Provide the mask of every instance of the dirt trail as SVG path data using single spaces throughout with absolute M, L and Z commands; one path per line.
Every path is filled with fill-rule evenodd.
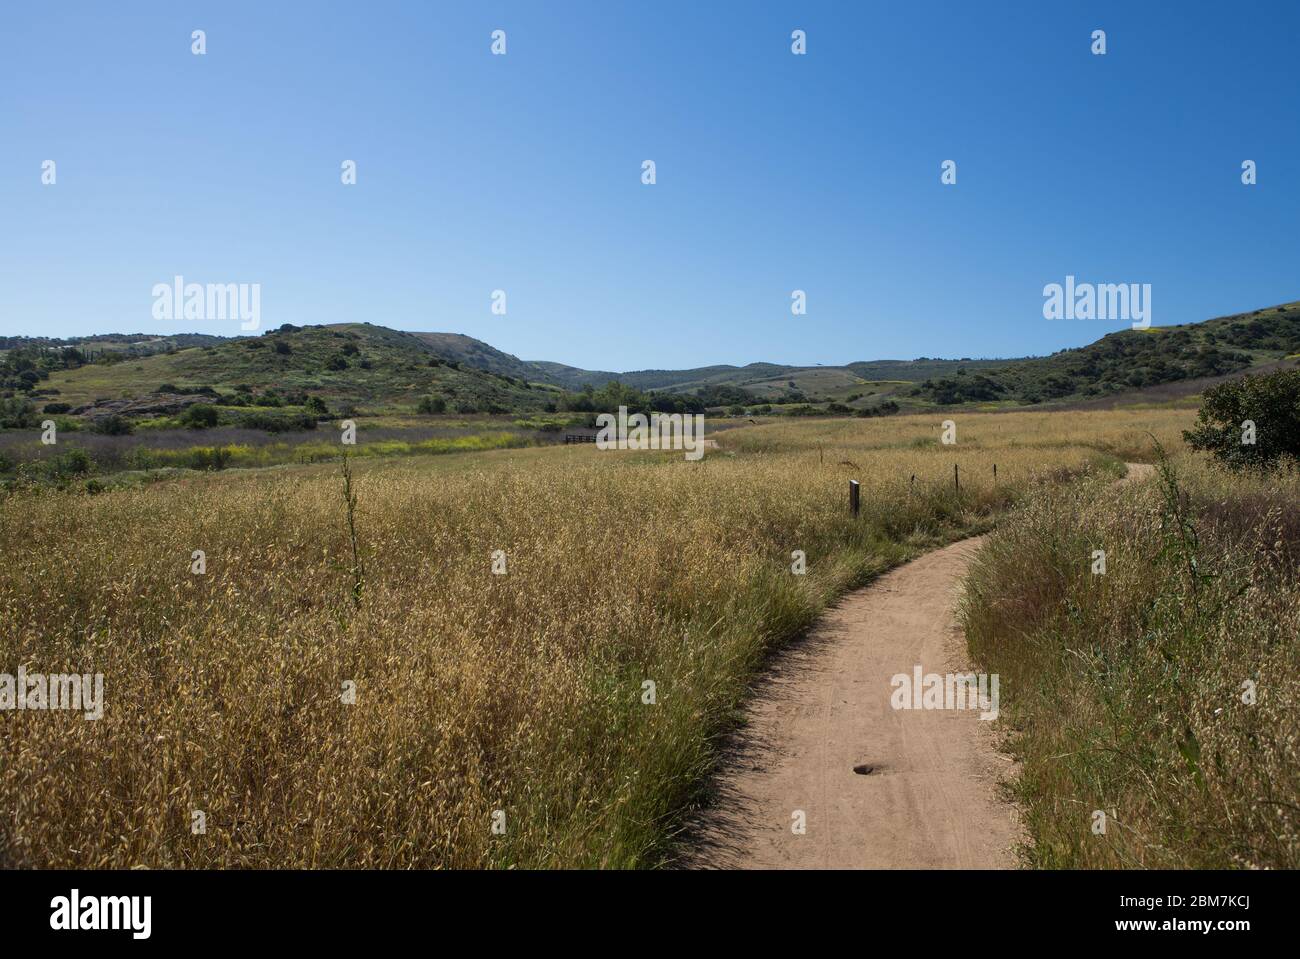
M 1127 475 L 1119 481 L 1122 484 L 1139 481 L 1144 479 L 1153 475 L 1155 471 L 1155 465 L 1147 464 L 1128 463 L 1126 465 L 1128 469 Z
M 1021 830 L 1016 807 L 999 798 L 997 783 L 1016 772 L 1011 759 L 997 751 L 995 723 L 981 721 L 978 709 L 893 709 L 891 677 L 922 667 L 923 673 L 963 673 L 969 670 L 964 638 L 954 619 L 954 607 L 966 569 L 983 539 L 977 536 L 917 558 L 843 598 L 805 637 L 778 655 L 747 709 L 747 721 L 717 778 L 718 800 L 695 825 L 693 849 L 682 865 L 698 868 L 1013 868 Z M 1126 481 L 1142 480 L 1153 468 L 1132 463 Z M 793 815 L 803 811 L 807 831 L 795 834 Z

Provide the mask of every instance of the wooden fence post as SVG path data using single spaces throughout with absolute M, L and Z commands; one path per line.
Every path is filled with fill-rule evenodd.
M 854 480 L 849 480 L 849 499 L 852 516 L 856 519 L 859 515 L 860 511 L 860 485 L 858 481 Z
M 959 471 L 958 464 L 954 463 L 954 480 L 955 490 L 957 494 L 960 494 Z

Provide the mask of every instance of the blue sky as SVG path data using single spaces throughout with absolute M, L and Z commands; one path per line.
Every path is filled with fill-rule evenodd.
M 154 321 L 151 288 L 161 282 L 261 283 L 262 326 L 351 321 L 471 334 L 518 356 L 616 370 L 760 361 L 841 363 L 859 359 L 1034 355 L 1090 342 L 1125 322 L 1044 320 L 1042 287 L 1074 274 L 1081 282 L 1151 283 L 1154 324 L 1186 322 L 1300 298 L 1300 91 L 1295 50 L 1300 3 L 1269 3 L 500 3 L 123 3 L 6 4 L 0 40 L 0 333 L 66 336 L 104 331 L 239 333 L 237 321 Z M 1242 160 L 1257 161 L 1259 184 L 1241 185 Z M 793 289 L 807 291 L 808 315 L 790 314 Z M 492 30 L 507 31 L 507 55 L 490 55 Z M 340 184 L 340 163 L 356 160 L 358 185 Z M 807 31 L 808 54 L 792 56 L 790 32 Z M 207 55 L 191 55 L 191 30 L 206 30 Z M 1107 31 L 1107 55 L 1090 54 L 1092 30 Z M 943 160 L 957 161 L 957 185 L 939 183 Z M 507 291 L 507 315 L 490 313 L 492 290 Z M 41 185 L 41 162 L 57 161 L 57 185 Z M 656 161 L 658 183 L 641 184 L 642 160 Z

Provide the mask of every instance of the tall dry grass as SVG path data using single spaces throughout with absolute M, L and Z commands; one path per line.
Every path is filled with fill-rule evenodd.
M 85 497 L 34 489 L 0 500 L 0 671 L 103 672 L 107 707 L 99 722 L 55 712 L 0 712 L 0 863 L 19 866 L 622 867 L 656 864 L 705 779 L 719 735 L 729 727 L 767 650 L 806 626 L 839 591 L 933 544 L 983 528 L 1036 481 L 1107 468 L 1107 457 L 1080 445 L 1024 446 L 1022 420 L 972 417 L 956 448 L 939 446 L 937 419 L 784 424 L 732 431 L 698 464 L 674 454 L 619 453 L 572 447 L 355 462 L 352 466 L 358 558 L 353 558 L 342 479 L 335 465 L 226 472 Z M 848 518 L 846 480 L 862 480 L 863 517 Z M 806 551 L 808 575 L 790 573 L 792 550 Z M 206 552 L 207 574 L 190 573 L 193 550 Z M 507 575 L 492 574 L 494 550 L 505 551 Z M 365 568 L 359 608 L 353 603 L 356 568 Z M 195 810 L 206 813 L 206 834 L 190 830 Z M 952 463 L 962 466 L 962 494 L 952 490 Z M 348 681 L 356 683 L 356 704 L 340 701 Z M 645 681 L 655 682 L 656 704 L 644 704 Z M 504 835 L 491 831 L 497 810 L 504 814 Z
M 926 448 L 936 441 L 940 421 L 951 420 L 957 428 L 958 450 L 1021 448 L 1044 451 L 1043 463 L 1051 449 L 1085 446 L 1102 451 L 1124 461 L 1153 462 L 1157 454 L 1157 443 L 1167 449 L 1182 446 L 1181 432 L 1195 424 L 1195 410 L 1166 408 L 1095 411 L 1053 411 L 989 414 L 953 411 L 922 416 L 896 416 L 876 420 L 865 430 L 860 421 L 849 419 L 821 421 L 815 430 L 804 429 L 797 420 L 726 434 L 725 443 L 739 450 L 824 450 L 829 459 L 835 451 L 853 448 Z
M 1024 763 L 1018 789 L 1033 840 L 1025 854 L 1030 864 L 1044 867 L 1295 868 L 1300 861 L 1300 474 L 1230 475 L 1184 453 L 1152 481 L 1116 487 L 1097 482 L 1036 492 L 988 541 L 969 577 L 963 617 L 972 653 L 986 670 L 1001 674 L 1003 711 L 1016 729 L 1009 745 Z M 1093 550 L 1105 550 L 1105 574 L 1093 574 Z M 1108 816 L 1104 834 L 1093 830 L 1096 809 Z

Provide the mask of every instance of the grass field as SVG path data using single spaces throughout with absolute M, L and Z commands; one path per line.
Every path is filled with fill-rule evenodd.
M 1036 492 L 982 548 L 968 583 L 964 620 L 972 653 L 985 669 L 1002 674 L 1003 705 L 1014 731 L 1009 746 L 1024 764 L 1017 790 L 1033 840 L 1024 853 L 1029 865 L 1058 868 L 1296 868 L 1300 863 L 1300 645 L 1300 475 L 1293 471 L 1257 477 L 1228 474 L 1189 454 L 1179 454 L 1157 479 L 1120 488 L 1094 482 Z M 1095 572 L 1095 550 L 1105 550 L 1105 572 Z
M 1173 430 L 1175 413 L 1131 416 L 959 417 L 958 445 L 942 447 L 934 418 L 785 423 L 720 433 L 721 447 L 693 464 L 676 455 L 558 447 L 438 457 L 369 458 L 353 464 L 362 601 L 353 606 L 354 569 L 340 470 L 335 464 L 204 474 L 90 497 L 40 490 L 9 495 L 0 506 L 0 662 L 13 669 L 104 673 L 107 708 L 99 722 L 56 711 L 1 713 L 0 859 L 13 866 L 644 866 L 661 862 L 764 653 L 803 628 L 842 590 L 932 545 L 984 528 L 1031 486 L 1087 472 L 1113 472 L 1111 450 L 1130 455 L 1143 428 Z M 846 514 L 846 479 L 863 481 L 863 515 L 856 523 Z M 806 552 L 807 575 L 790 572 L 795 549 Z M 191 574 L 192 551 L 206 553 L 206 574 Z M 189 830 L 195 809 L 208 817 L 205 835 Z M 357 683 L 355 706 L 339 700 L 348 681 Z M 496 549 L 505 554 L 506 575 L 491 572 Z M 961 494 L 953 491 L 952 464 L 961 466 Z M 491 831 L 497 810 L 504 815 L 504 835 Z
M 96 487 L 126 481 L 127 474 L 170 469 L 213 470 L 264 467 L 290 463 L 308 463 L 339 458 L 341 433 L 330 424 L 317 430 L 270 434 L 254 430 L 226 428 L 201 431 L 179 430 L 140 431 L 129 436 L 104 436 L 86 431 L 60 434 L 59 443 L 45 447 L 31 431 L 0 432 L 0 467 L 12 467 L 14 483 L 62 480 L 64 485 L 93 483 Z M 349 456 L 361 457 L 456 453 L 526 446 L 555 439 L 550 435 L 524 428 L 504 417 L 498 422 L 464 427 L 434 426 L 388 429 L 360 425 Z M 86 458 L 77 458 L 77 471 L 69 472 L 69 462 L 79 455 L 71 451 L 83 451 Z

